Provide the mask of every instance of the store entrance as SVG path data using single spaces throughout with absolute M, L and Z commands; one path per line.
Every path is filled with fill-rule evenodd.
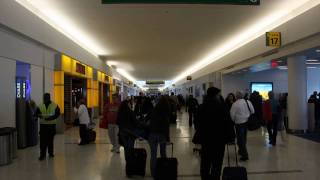
M 104 107 L 109 100 L 110 86 L 109 84 L 99 83 L 99 114 L 102 115 Z
M 77 78 L 73 78 L 72 81 L 72 107 L 75 107 L 81 98 L 82 99 L 86 100 L 86 80 L 84 79 Z M 85 102 L 86 104 L 86 101 Z
M 84 99 L 86 104 L 87 94 L 87 86 L 86 79 L 65 74 L 64 94 L 65 99 L 64 114 L 64 118 L 66 125 L 72 125 L 74 121 L 75 117 L 73 110 L 79 100 L 82 98 Z

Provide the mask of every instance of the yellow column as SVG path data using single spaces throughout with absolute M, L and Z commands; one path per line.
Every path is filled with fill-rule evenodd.
M 54 102 L 60 107 L 60 111 L 63 115 L 64 111 L 64 72 L 62 71 L 55 71 L 54 74 Z

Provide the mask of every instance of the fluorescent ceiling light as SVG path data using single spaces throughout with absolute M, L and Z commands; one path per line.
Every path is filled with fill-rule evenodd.
M 269 31 L 298 16 L 299 15 L 320 4 L 320 0 L 299 0 L 291 2 L 293 3 L 287 5 L 287 7 L 280 9 L 276 11 L 271 11 L 269 15 L 261 19 L 244 31 L 231 38 L 226 43 L 222 44 L 218 48 L 214 49 L 202 59 L 197 62 L 183 72 L 175 78 L 173 79 L 173 83 L 175 83 L 198 71 L 202 69 L 208 65 L 218 60 L 243 46 L 261 36 L 265 34 L 265 32 Z
M 306 68 L 313 69 L 318 68 L 316 67 L 308 67 Z
M 308 65 L 320 65 L 320 61 L 319 63 L 305 63 Z
M 57 9 L 47 6 L 43 0 L 16 0 L 18 3 L 33 13 L 46 22 L 58 31 L 60 32 L 95 56 L 98 57 L 98 55 L 106 55 L 110 53 L 97 42 L 98 41 L 87 33 L 82 31 L 70 18 L 63 15 L 64 14 Z
M 106 64 L 109 66 L 117 66 L 118 64 L 118 62 L 116 61 L 106 61 Z
M 315 59 L 313 60 L 307 60 L 307 62 L 317 62 L 319 61 Z
M 317 49 L 316 52 L 319 53 L 320 53 L 320 49 Z
M 97 57 L 100 55 L 106 55 L 111 54 L 104 47 L 97 42 L 98 41 L 85 32 L 84 32 L 68 17 L 63 15 L 61 11 L 52 7 L 48 7 L 45 2 L 46 1 L 40 0 L 16 0 L 18 3 L 36 15 L 44 21 L 50 25 L 58 31 L 63 34 L 67 37 L 92 54 Z M 131 81 L 135 83 L 136 80 L 128 73 L 120 68 L 118 72 L 125 77 Z M 107 61 L 107 65 L 115 67 L 114 66 L 118 64 L 116 61 Z

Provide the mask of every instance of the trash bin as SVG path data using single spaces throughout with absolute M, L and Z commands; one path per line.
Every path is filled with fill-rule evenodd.
M 9 151 L 11 159 L 13 159 L 17 158 L 17 129 L 12 127 L 6 127 L 2 129 L 5 129 L 10 132 L 10 138 L 9 142 L 10 144 Z
M 11 133 L 9 129 L 5 128 L 0 128 L 0 166 L 10 164 L 12 162 L 12 158 L 10 156 L 10 137 Z

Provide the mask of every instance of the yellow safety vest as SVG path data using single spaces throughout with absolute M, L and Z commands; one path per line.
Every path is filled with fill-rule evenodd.
M 56 111 L 57 105 L 55 103 L 51 102 L 51 103 L 48 107 L 47 109 L 45 105 L 46 104 L 41 104 L 39 107 L 40 111 L 42 115 L 42 118 L 40 120 L 40 124 L 57 124 L 57 119 L 51 120 L 46 120 L 44 119 L 54 115 L 55 113 L 55 109 Z

